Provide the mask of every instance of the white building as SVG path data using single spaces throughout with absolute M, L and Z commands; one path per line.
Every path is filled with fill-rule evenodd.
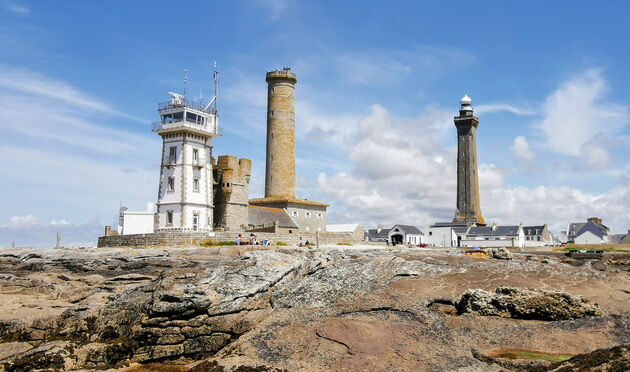
M 611 236 L 610 229 L 602 223 L 602 219 L 595 217 L 588 218 L 586 223 L 570 223 L 568 229 L 568 241 L 577 244 L 607 244 L 611 242 Z
M 339 233 L 352 234 L 355 240 L 364 240 L 364 231 L 362 226 L 358 224 L 326 224 L 326 232 Z
M 462 247 L 518 247 L 522 248 L 524 245 L 525 237 L 522 225 L 514 226 L 498 226 L 494 224 L 491 226 L 484 226 L 470 227 L 465 237 L 461 238 L 460 245 Z
M 408 244 L 416 245 L 424 243 L 422 242 L 424 234 L 417 227 L 410 225 L 394 225 L 388 233 L 388 239 L 392 245 L 403 244 L 407 245 Z
M 157 230 L 199 231 L 213 229 L 213 186 L 212 159 L 212 138 L 220 136 L 216 103 L 216 95 L 209 104 L 189 99 L 176 93 L 168 93 L 172 96 L 169 101 L 157 105 L 161 121 L 153 124 L 153 131 L 160 135 L 163 141 L 157 208 Z M 215 89 L 218 74 L 215 70 Z
M 464 236 L 468 229 L 468 224 L 465 222 L 461 223 L 457 222 L 436 222 L 427 229 L 427 233 L 424 237 L 424 243 L 425 243 L 431 246 L 440 247 L 458 247 L 459 237 Z
M 141 234 L 154 233 L 155 217 L 154 207 L 152 202 L 147 202 L 147 211 L 130 211 L 125 207 L 121 207 L 119 216 L 118 233 L 120 235 Z

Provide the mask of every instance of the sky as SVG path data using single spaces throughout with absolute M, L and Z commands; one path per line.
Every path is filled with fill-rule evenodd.
M 160 137 L 151 131 L 151 123 L 159 120 L 156 104 L 167 100 L 169 91 L 183 93 L 184 69 L 188 71 L 187 96 L 212 96 L 212 63 L 216 60 L 220 74 L 218 106 L 223 136 L 214 140 L 214 156 L 229 154 L 253 159 L 250 197 L 263 197 L 266 124 L 266 72 L 288 66 L 296 73 L 296 144 L 298 197 L 329 203 L 328 223 L 358 223 L 365 227 L 411 224 L 424 228 L 434 222 L 452 220 L 456 201 L 456 131 L 453 123 L 462 95 L 470 95 L 479 124 L 477 139 L 481 208 L 486 223 L 534 225 L 547 223 L 556 235 L 568 225 L 596 215 L 617 234 L 630 230 L 630 53 L 627 21 L 630 5 L 627 1 L 479 1 L 363 1 L 359 2 L 279 0 L 191 1 L 53 1 L 0 0 L 0 156 L 5 160 L 0 169 L 0 246 L 53 247 L 59 231 L 62 245 L 94 245 L 106 225 L 116 225 L 120 204 L 137 211 L 156 201 L 161 149 Z

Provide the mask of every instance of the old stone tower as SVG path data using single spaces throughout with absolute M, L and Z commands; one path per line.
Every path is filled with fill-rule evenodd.
M 224 155 L 218 158 L 215 165 L 213 161 L 214 191 L 214 229 L 223 229 L 227 231 L 242 230 L 246 228 L 248 224 L 248 205 L 249 185 L 251 174 L 251 160 L 246 158 L 238 159 L 236 156 Z
M 279 208 L 285 209 L 292 219 L 298 225 L 300 230 L 311 231 L 325 231 L 326 221 L 326 209 L 329 205 L 304 199 L 296 198 L 295 136 L 295 85 L 298 79 L 289 67 L 284 69 L 267 72 L 266 79 L 268 86 L 267 131 L 265 194 L 264 198 L 250 200 L 251 206 Z
M 267 132 L 266 176 L 265 181 L 265 197 L 279 197 L 296 198 L 295 183 L 295 113 L 294 107 L 296 76 L 288 67 L 284 69 L 269 72 L 265 75 L 268 87 Z
M 457 180 L 457 206 L 453 222 L 460 222 L 475 223 L 478 225 L 485 225 L 482 215 L 480 206 L 477 157 L 476 144 L 476 131 L 479 123 L 479 119 L 473 115 L 472 101 L 466 94 L 460 102 L 461 106 L 458 116 L 454 118 L 454 122 L 457 129 L 458 139 Z

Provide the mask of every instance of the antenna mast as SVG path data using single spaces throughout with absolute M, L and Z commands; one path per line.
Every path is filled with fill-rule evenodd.
M 188 100 L 187 99 L 187 69 L 185 69 L 184 72 L 185 72 L 184 81 L 184 93 L 183 91 L 184 101 Z
M 215 95 L 214 100 L 215 110 L 215 114 L 218 115 L 218 86 L 219 72 L 217 69 L 217 64 L 215 60 L 214 62 L 214 81 Z

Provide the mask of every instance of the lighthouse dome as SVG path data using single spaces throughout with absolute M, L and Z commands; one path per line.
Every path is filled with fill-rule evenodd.
M 471 105 L 472 103 L 472 101 L 470 97 L 466 95 L 464 95 L 460 102 L 461 105 Z

